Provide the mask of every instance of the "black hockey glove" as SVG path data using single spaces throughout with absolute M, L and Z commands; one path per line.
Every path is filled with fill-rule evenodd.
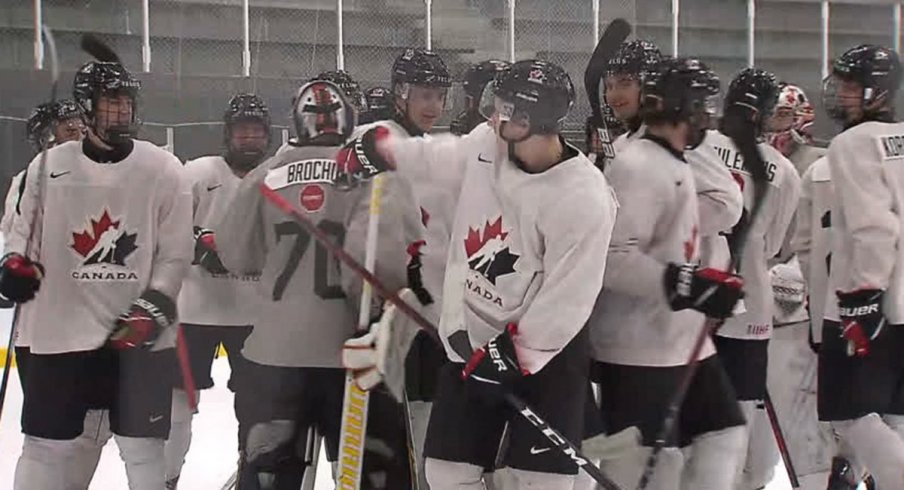
M 836 292 L 838 299 L 839 314 L 843 330 L 843 336 L 848 342 L 848 356 L 864 357 L 870 353 L 870 342 L 876 339 L 881 333 L 886 322 L 882 309 L 882 302 L 885 291 L 873 289 L 866 289 L 846 293 Z
M 139 298 L 134 301 L 127 312 L 120 316 L 109 339 L 109 344 L 112 348 L 122 350 L 137 347 L 151 347 L 164 329 L 169 327 L 175 322 L 176 314 L 176 305 L 170 298 L 158 290 L 148 289 Z
M 511 322 L 503 332 L 491 340 L 484 346 L 473 353 L 462 371 L 462 379 L 466 380 L 476 393 L 486 397 L 492 401 L 500 401 L 509 392 L 513 383 L 529 373 L 521 369 L 517 356 L 513 340 L 513 336 L 517 334 L 517 325 Z
M 225 274 L 229 272 L 222 263 L 218 255 L 215 240 L 215 236 L 214 231 L 195 226 L 194 233 L 195 244 L 193 265 L 199 265 L 212 274 Z
M 9 300 L 18 303 L 24 303 L 33 299 L 40 287 L 45 271 L 43 265 L 17 253 L 8 253 L 0 259 L 0 295 Z
M 338 153 L 336 157 L 339 173 L 337 185 L 341 187 L 350 188 L 355 186 L 360 182 L 368 180 L 374 176 L 390 169 L 390 164 L 380 153 L 377 148 L 378 142 L 389 138 L 389 132 L 387 128 L 379 126 L 365 132 L 362 136 L 347 143 Z
M 667 298 L 671 308 L 675 311 L 692 308 L 703 313 L 708 317 L 721 320 L 730 317 L 736 304 L 743 296 L 743 281 L 740 276 L 711 268 L 704 268 L 691 264 L 669 264 L 665 272 L 664 281 Z

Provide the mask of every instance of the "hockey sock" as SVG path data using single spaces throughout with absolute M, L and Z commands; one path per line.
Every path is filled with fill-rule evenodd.
M 428 482 L 431 490 L 485 490 L 485 486 L 482 479 L 484 470 L 482 467 L 466 463 L 448 461 L 431 458 L 427 458 L 425 464 L 425 469 Z
M 832 422 L 833 427 L 838 435 L 852 450 L 857 460 L 864 465 L 874 478 L 879 488 L 904 488 L 904 442 L 898 434 L 883 421 L 879 415 L 873 413 L 855 420 L 849 421 Z
M 159 490 L 165 487 L 165 469 L 164 446 L 165 442 L 163 439 L 130 437 L 115 435 L 115 441 L 119 449 L 121 457 L 125 464 L 127 478 L 130 490 Z
M 88 410 L 85 417 L 83 433 L 74 441 L 77 448 L 69 462 L 70 469 L 67 475 L 67 482 L 72 482 L 69 488 L 80 490 L 88 488 L 100 459 L 103 448 L 112 435 L 109 426 L 108 410 Z
M 74 440 L 52 440 L 25 435 L 22 452 L 15 470 L 14 490 L 57 490 L 67 488 L 66 475 L 69 462 L 77 448 Z
M 166 476 L 167 481 L 178 478 L 190 447 L 192 435 L 191 426 L 193 414 L 189 404 L 189 399 L 186 391 L 179 389 L 173 389 L 171 417 L 171 427 L 169 437 L 166 441 L 165 448 Z M 199 400 L 200 392 L 195 390 L 195 399 Z
M 681 484 L 682 490 L 723 490 L 732 488 L 738 469 L 747 453 L 744 444 L 746 438 L 744 425 L 729 428 L 706 433 L 696 437 L 685 453 L 686 461 Z
M 621 488 L 632 489 L 637 487 L 643 473 L 647 461 L 653 448 L 645 446 L 629 445 L 624 447 L 620 451 L 608 453 L 600 462 L 600 470 Z M 672 447 L 665 447 L 659 454 L 654 473 L 647 487 L 648 490 L 678 490 L 684 461 L 684 457 L 680 449 Z
M 773 479 L 776 466 L 781 458 L 768 416 L 762 402 L 750 402 L 756 405 L 755 409 L 748 421 L 747 427 L 749 428 L 746 458 L 743 470 L 743 479 L 739 490 L 751 490 L 764 487 Z M 742 405 L 749 402 L 744 401 Z

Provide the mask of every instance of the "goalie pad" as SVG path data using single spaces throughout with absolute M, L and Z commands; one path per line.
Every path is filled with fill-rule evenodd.
M 806 322 L 809 317 L 806 308 L 806 285 L 796 256 L 786 263 L 777 264 L 770 269 L 770 275 L 774 300 L 774 325 L 777 327 L 794 323 Z
M 345 368 L 353 371 L 356 384 L 363 390 L 370 390 L 383 382 L 397 401 L 402 402 L 405 383 L 405 360 L 413 342 L 420 329 L 417 324 L 397 309 L 395 305 L 388 302 L 379 321 L 374 323 L 365 335 L 347 340 L 342 349 L 342 363 Z M 399 298 L 420 313 L 422 306 L 412 290 L 405 288 L 399 292 Z

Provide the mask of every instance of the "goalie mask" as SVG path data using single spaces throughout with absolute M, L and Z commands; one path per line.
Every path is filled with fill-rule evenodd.
M 848 50 L 834 61 L 831 75 L 824 80 L 823 91 L 823 100 L 826 110 L 831 117 L 843 123 L 846 128 L 870 120 L 891 122 L 894 118 L 894 100 L 901 81 L 901 65 L 897 52 L 882 46 L 864 44 Z
M 321 80 L 315 80 L 306 84 L 299 89 L 293 103 L 293 118 L 299 145 L 333 146 L 342 144 L 350 137 L 355 126 L 355 113 L 354 106 L 350 103 L 341 89 L 335 84 L 329 81 Z
M 644 83 L 641 110 L 644 122 L 650 125 L 667 123 L 672 124 L 687 122 L 690 126 L 687 142 L 687 149 L 696 148 L 702 141 L 709 126 L 710 118 L 716 114 L 718 105 L 717 98 L 720 91 L 720 86 L 718 76 L 702 62 L 695 58 L 679 58 L 664 59 L 657 71 L 648 75 Z
M 798 86 L 784 82 L 779 85 L 780 91 L 777 103 L 767 127 L 769 143 L 788 157 L 800 145 L 807 145 L 812 143 L 812 128 L 815 118 L 815 113 L 812 105 L 803 90 Z
M 74 77 L 73 97 L 84 115 L 86 125 L 101 141 L 112 147 L 117 147 L 136 136 L 140 124 L 137 114 L 138 96 L 141 84 L 121 63 L 92 61 L 82 66 Z
M 224 158 L 231 167 L 240 172 L 247 172 L 257 166 L 263 159 L 269 146 L 271 125 L 269 109 L 263 100 L 259 96 L 252 94 L 239 94 L 231 97 L 224 115 L 224 144 L 226 151 Z

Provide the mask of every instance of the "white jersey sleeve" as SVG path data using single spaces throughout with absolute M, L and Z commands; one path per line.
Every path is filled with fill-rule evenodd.
M 16 214 L 16 209 L 19 199 L 21 185 L 25 170 L 16 174 L 11 180 L 10 186 L 5 199 L 3 216 L 0 220 L 0 232 L 5 236 L 9 236 L 12 226 L 12 221 Z
M 697 148 L 685 152 L 685 156 L 691 167 L 694 177 L 698 200 L 700 221 L 700 235 L 705 236 L 711 236 L 730 229 L 737 223 L 742 214 L 744 200 L 740 189 L 736 182 L 718 154 L 711 145 L 705 140 L 712 137 L 718 132 L 709 131 L 706 138 Z

